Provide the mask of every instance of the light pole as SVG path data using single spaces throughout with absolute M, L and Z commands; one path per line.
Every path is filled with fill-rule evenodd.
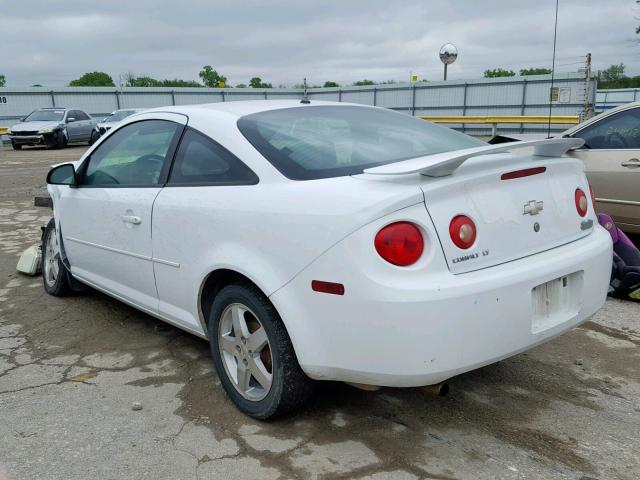
M 458 54 L 458 50 L 454 45 L 450 43 L 445 43 L 441 48 L 439 52 L 439 57 L 441 61 L 444 65 L 444 80 L 447 81 L 447 69 L 448 65 L 453 63 L 457 58 Z

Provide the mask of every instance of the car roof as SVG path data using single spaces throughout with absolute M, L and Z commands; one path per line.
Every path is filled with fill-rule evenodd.
M 39 107 L 41 108 L 37 108 L 33 111 L 50 110 L 63 110 L 67 111 L 72 110 L 78 110 L 86 113 L 86 110 L 76 107 Z
M 608 116 L 627 109 L 640 107 L 640 101 L 624 104 L 608 110 L 606 110 L 570 128 L 563 132 L 562 135 L 568 135 L 573 133 L 578 130 L 579 130 Z
M 313 106 L 352 106 L 369 107 L 365 105 L 340 102 L 319 101 L 313 100 L 310 103 L 302 104 L 299 99 L 293 99 L 289 100 L 245 100 L 191 105 L 175 106 L 154 108 L 145 111 L 145 113 L 151 113 L 155 111 L 162 112 L 171 112 L 180 113 L 185 115 L 194 114 L 202 114 L 218 112 L 228 114 L 232 116 L 239 117 L 260 112 L 288 108 L 293 108 Z

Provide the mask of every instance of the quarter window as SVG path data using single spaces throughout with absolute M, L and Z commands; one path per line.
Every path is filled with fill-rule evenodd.
M 258 183 L 258 178 L 247 166 L 231 153 L 208 137 L 189 127 L 181 140 L 169 178 L 169 185 L 179 185 L 242 185 Z
M 173 122 L 162 120 L 148 120 L 130 124 L 120 129 L 110 136 L 94 151 L 89 159 L 83 178 L 82 185 L 99 186 L 149 186 L 158 184 L 166 161 L 180 126 Z
M 586 127 L 575 134 L 574 136 L 585 140 L 585 147 L 592 149 L 635 149 L 640 148 L 640 108 L 632 108 L 609 116 Z

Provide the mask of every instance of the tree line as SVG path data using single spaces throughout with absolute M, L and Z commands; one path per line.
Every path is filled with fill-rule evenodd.
M 199 72 L 200 81 L 177 79 L 156 79 L 146 75 L 137 76 L 132 72 L 128 72 L 122 76 L 123 86 L 132 87 L 194 87 L 227 88 L 233 87 L 227 82 L 227 77 L 221 74 L 211 66 L 207 65 Z M 108 73 L 96 71 L 86 73 L 79 78 L 70 82 L 68 86 L 111 87 L 117 86 L 112 78 Z M 258 76 L 252 78 L 246 83 L 235 84 L 235 88 L 273 88 L 272 83 L 265 82 Z M 389 80 L 378 82 L 366 79 L 354 82 L 350 85 L 357 86 L 363 86 L 381 84 L 394 84 L 396 80 Z M 333 81 L 325 81 L 322 87 L 340 87 L 341 85 Z M 303 88 L 304 84 L 296 84 L 293 88 Z M 314 85 L 310 88 L 317 88 L 321 85 Z M 284 84 L 278 87 L 286 87 Z
M 594 76 L 597 80 L 597 85 L 599 89 L 634 88 L 640 87 L 640 76 L 627 76 L 625 73 L 625 65 L 622 63 L 616 65 L 612 65 L 605 69 L 597 71 Z M 502 68 L 489 69 L 484 71 L 484 78 L 512 77 L 516 75 L 513 70 Z M 550 74 L 551 70 L 547 68 L 530 68 L 526 69 L 521 69 L 518 73 L 522 76 L 533 75 Z
M 625 65 L 621 62 L 620 64 L 611 66 L 604 70 L 597 72 L 596 77 L 598 81 L 598 89 L 604 89 L 629 88 L 636 88 L 640 87 L 640 76 L 629 76 L 625 75 Z
M 156 79 L 146 75 L 137 76 L 131 71 L 123 75 L 124 86 L 131 87 L 194 87 L 227 88 L 231 87 L 226 78 L 207 64 L 199 73 L 200 81 L 177 79 Z M 626 76 L 625 71 L 625 65 L 621 63 L 596 72 L 595 76 L 598 81 L 598 88 L 603 89 L 630 88 L 640 88 L 640 76 Z M 116 87 L 115 83 L 111 76 L 104 72 L 97 71 L 86 73 L 79 78 L 70 82 L 68 86 L 93 87 Z M 485 70 L 483 74 L 484 78 L 512 77 L 517 74 L 512 70 L 499 67 Z M 241 83 L 234 86 L 237 88 L 274 88 L 271 83 L 264 82 L 261 78 L 256 76 L 251 78 L 247 84 Z M 532 67 L 519 70 L 519 75 L 524 76 L 550 74 L 552 69 L 546 68 Z M 365 79 L 351 83 L 352 86 L 363 86 L 398 83 L 394 80 L 379 81 Z M 322 87 L 340 87 L 341 85 L 334 81 L 325 81 Z M 0 73 L 0 87 L 4 87 L 6 83 L 6 76 Z M 302 88 L 303 84 L 296 84 L 293 88 Z M 38 87 L 43 85 L 36 84 L 31 86 Z M 313 89 L 321 85 L 313 85 Z

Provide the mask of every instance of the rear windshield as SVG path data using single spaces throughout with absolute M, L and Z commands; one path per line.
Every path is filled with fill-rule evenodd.
M 426 155 L 486 145 L 482 141 L 442 126 L 436 125 L 408 115 L 388 110 L 354 106 L 304 106 L 261 112 L 241 117 L 238 122 L 239 130 L 255 148 L 286 177 L 297 180 L 307 180 L 358 174 L 367 168 Z

